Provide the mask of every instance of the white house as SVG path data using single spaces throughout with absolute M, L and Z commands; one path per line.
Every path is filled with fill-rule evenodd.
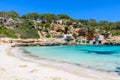
M 56 20 L 56 23 L 59 24 L 63 24 L 63 20 L 62 19 L 60 20 Z
M 64 34 L 63 37 L 64 38 L 70 37 L 73 38 L 72 34 Z

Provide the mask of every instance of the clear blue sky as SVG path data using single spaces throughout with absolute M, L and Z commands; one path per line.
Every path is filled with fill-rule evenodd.
M 22 15 L 23 14 L 25 14 L 29 12 L 47 13 L 62 14 L 60 13 L 67 14 L 73 18 L 78 19 L 88 19 L 93 18 L 99 21 L 100 20 L 117 21 L 119 21 L 120 19 L 120 0 L 0 0 L 0 11 L 7 11 L 14 10 L 18 12 Z

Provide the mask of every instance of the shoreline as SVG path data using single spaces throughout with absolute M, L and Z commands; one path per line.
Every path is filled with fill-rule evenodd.
M 88 42 L 87 44 L 87 42 L 83 44 L 81 43 L 77 44 L 74 39 L 73 41 L 70 42 L 72 43 L 68 43 L 64 38 L 46 38 L 34 39 L 30 38 L 28 39 L 24 39 L 18 38 L 20 39 L 8 38 L 0 38 L 0 42 L 4 43 L 8 43 L 15 44 L 11 46 L 15 47 L 30 46 L 67 46 L 65 45 L 69 46 L 67 45 L 71 46 L 84 45 L 96 45 L 97 46 L 104 45 L 108 46 L 117 45 L 115 46 L 120 45 L 120 42 L 105 41 L 102 43 L 96 44 L 94 43 L 92 44 Z
M 45 66 L 55 69 L 59 69 L 63 71 L 70 72 L 68 73 L 74 74 L 79 76 L 83 75 L 81 76 L 89 77 L 97 79 L 98 77 L 98 79 L 99 80 L 100 77 L 101 79 L 101 76 L 98 75 L 105 74 L 105 75 L 102 75 L 102 77 L 102 79 L 106 79 L 105 78 L 107 74 L 109 76 L 115 75 L 113 76 L 119 77 L 120 77 L 120 76 L 116 76 L 115 73 L 109 73 L 101 71 L 95 70 L 90 68 L 84 67 L 80 65 L 70 63 L 61 61 L 53 60 L 53 59 L 39 58 L 38 56 L 34 55 L 29 52 L 24 51 L 26 52 L 23 51 L 25 50 L 21 50 L 21 48 L 18 48 L 19 51 L 20 49 L 21 54 L 22 55 L 18 55 L 18 53 L 15 54 L 20 57 L 20 59 L 28 61 L 32 62 L 31 61 L 39 64 L 43 66 Z M 86 75 L 82 74 L 86 72 L 86 71 L 91 72 L 90 74 L 86 73 Z M 77 71 L 80 70 L 80 72 Z M 12 51 L 15 52 L 17 51 Z M 63 65 L 65 66 L 62 66 Z
M 19 48 L 13 47 L 9 47 L 12 45 L 8 46 L 7 45 L 7 49 L 3 49 L 6 51 L 2 51 L 7 55 L 4 55 L 5 58 L 6 56 L 11 59 L 17 63 L 16 60 L 22 62 L 20 63 L 25 63 L 27 66 L 28 64 L 31 65 L 33 68 L 34 66 L 38 68 L 38 72 L 40 67 L 45 68 L 41 71 L 44 72 L 44 69 L 46 72 L 46 69 L 53 69 L 50 71 L 48 70 L 50 75 L 50 73 L 54 73 L 54 77 L 55 75 L 55 72 L 59 72 L 58 73 L 60 72 L 64 74 L 60 74 L 65 78 L 60 78 L 60 77 L 56 79 L 42 79 L 40 80 L 105 80 L 103 79 L 108 80 L 116 80 L 120 79 L 120 76 L 110 74 L 102 72 L 89 69 L 81 67 L 74 66 L 65 62 L 59 63 L 61 62 L 55 61 L 50 61 L 49 59 L 49 61 L 45 59 L 37 59 L 39 60 L 35 59 L 38 57 L 36 56 L 31 56 L 33 57 L 28 56 L 31 54 L 24 55 L 24 56 L 22 55 L 26 53 L 23 53 Z M 69 75 L 68 74 L 72 76 L 70 77 L 66 76 Z M 0 76 L 0 80 L 4 80 L 6 79 L 1 79 L 1 78 Z M 34 76 L 38 74 L 36 72 Z M 56 76 L 61 76 L 59 75 L 57 75 L 56 73 Z M 39 79 L 41 78 L 40 77 L 38 78 L 37 79 L 38 80 Z M 21 66 L 24 67 L 25 67 L 25 65 Z M 25 80 L 29 80 L 27 79 L 22 79 Z M 32 80 L 36 80 L 34 79 L 29 79 Z M 43 73 L 45 74 L 47 75 L 47 73 Z M 49 75 L 48 75 L 49 77 L 51 76 Z M 6 45 L 8 44 L 3 44 Z M 13 80 L 15 79 L 10 79 Z M 38 66 L 35 66 L 36 65 Z

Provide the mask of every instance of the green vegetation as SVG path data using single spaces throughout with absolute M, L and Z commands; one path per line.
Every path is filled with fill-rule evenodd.
M 14 38 L 18 38 L 17 37 L 14 31 L 10 29 L 8 29 L 2 26 L 1 28 L 0 26 L 0 36 L 4 37 L 5 36 Z
M 39 34 L 38 36 L 37 31 L 34 27 L 34 26 L 33 22 L 28 20 L 24 20 L 22 24 L 17 24 L 15 28 L 14 26 L 14 32 L 20 36 L 22 38 L 39 38 Z
M 57 17 L 60 19 L 70 19 L 70 17 L 68 15 L 64 14 L 59 14 Z
M 113 36 L 117 36 L 120 35 L 120 30 L 113 30 L 112 33 Z
M 19 38 L 17 37 L 26 38 L 39 38 L 38 31 L 42 35 L 48 38 L 50 38 L 52 35 L 55 36 L 54 34 L 50 34 L 50 31 L 56 32 L 55 34 L 59 33 L 62 34 L 62 33 L 67 34 L 72 34 L 77 40 L 77 37 L 81 36 L 85 36 L 90 37 L 87 39 L 92 39 L 94 36 L 94 34 L 113 34 L 111 35 L 116 36 L 120 35 L 120 21 L 114 22 L 110 22 L 105 20 L 99 21 L 94 20 L 96 19 L 88 19 L 90 20 L 80 19 L 76 20 L 71 18 L 71 17 L 65 14 L 57 14 L 59 15 L 51 14 L 42 14 L 34 13 L 36 12 L 26 14 L 21 16 L 15 11 L 7 11 L 9 12 L 2 11 L 4 12 L 0 12 L 0 17 L 2 17 L 6 19 L 6 20 L 1 20 L 0 21 L 4 21 L 2 22 L 0 22 L 0 36 L 5 37 Z M 5 21 L 6 21 L 10 18 L 13 18 L 11 19 L 15 20 L 14 25 L 13 22 L 9 24 L 13 24 L 13 26 L 8 26 Z M 60 21 L 61 19 L 63 23 L 58 25 L 57 21 Z M 78 28 L 79 28 L 77 32 L 74 31 Z M 41 21 L 42 22 L 37 22 L 37 21 Z M 43 34 L 46 33 L 48 34 Z
M 33 22 L 25 20 L 24 20 L 22 24 L 16 24 L 16 26 L 11 28 L 8 27 L 8 28 L 5 26 L 4 25 L 0 27 L 0 35 L 4 37 L 19 38 L 17 37 L 26 38 L 39 38 L 39 34 L 38 36 L 37 31 L 34 27 L 33 29 Z
M 7 12 L 3 11 L 4 12 L 0 12 L 0 17 L 11 18 L 15 18 L 19 17 L 19 14 L 15 11 L 11 11 Z
M 48 34 L 47 33 L 46 38 L 50 38 L 52 36 Z
M 28 27 L 20 25 L 19 26 L 14 28 L 14 32 L 20 36 L 22 38 L 39 38 L 39 35 L 37 34 L 37 30 L 33 28 Z

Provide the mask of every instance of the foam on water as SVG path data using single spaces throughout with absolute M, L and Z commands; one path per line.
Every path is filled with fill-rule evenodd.
M 116 73 L 120 74 L 120 46 L 47 46 L 39 47 L 35 46 L 37 47 L 23 47 L 25 50 L 30 52 L 35 55 L 39 56 L 41 58 L 54 59 L 52 60 L 62 61 L 78 65 L 80 65 L 94 69 L 103 71 L 112 72 L 118 72 Z

